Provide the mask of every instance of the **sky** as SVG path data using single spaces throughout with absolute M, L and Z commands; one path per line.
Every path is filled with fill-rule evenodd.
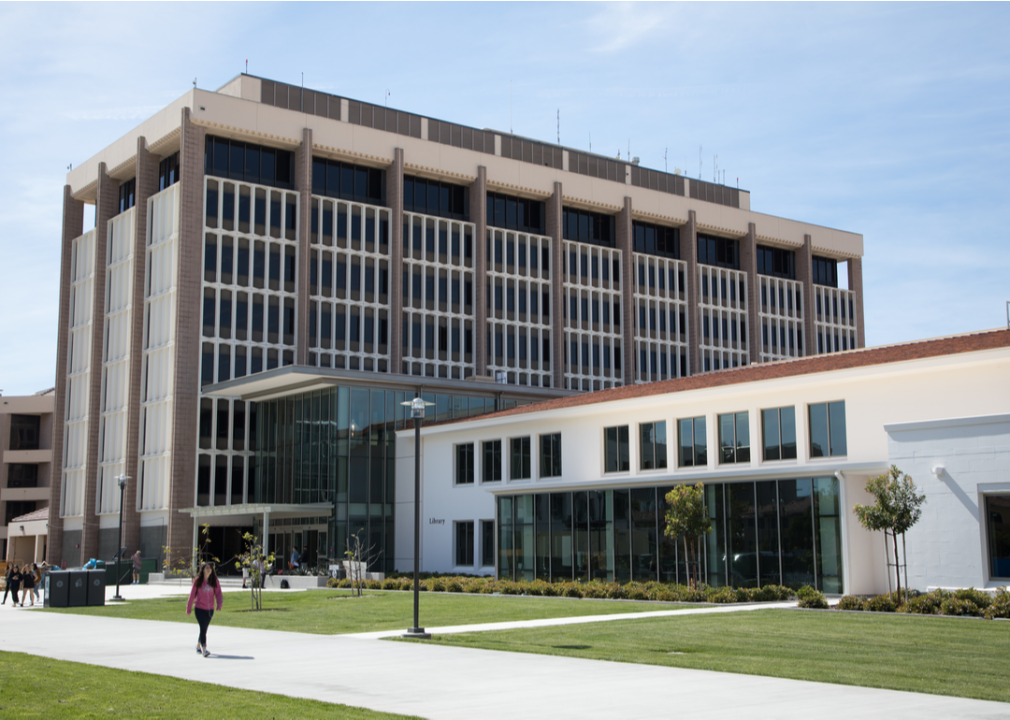
M 0 3 L 0 196 L 7 198 L 0 210 L 0 390 L 6 395 L 29 394 L 55 385 L 62 199 L 68 164 L 80 164 L 193 86 L 214 90 L 241 72 L 287 82 L 311 88 L 475 127 L 501 130 L 606 155 L 639 156 L 643 166 L 715 180 L 750 191 L 752 210 L 863 234 L 866 344 L 872 346 L 1005 326 L 1010 290 L 1010 5 L 1004 3 L 772 3 L 714 4 L 390 3 L 182 3 Z

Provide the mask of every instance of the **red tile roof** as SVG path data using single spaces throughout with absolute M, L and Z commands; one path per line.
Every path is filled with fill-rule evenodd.
M 657 382 L 630 385 L 554 399 L 469 418 L 455 419 L 436 424 L 448 424 L 474 419 L 511 416 L 657 395 L 841 370 L 980 351 L 1010 346 L 1010 329 L 997 329 L 954 336 L 827 354 L 806 358 L 748 365 L 743 367 Z

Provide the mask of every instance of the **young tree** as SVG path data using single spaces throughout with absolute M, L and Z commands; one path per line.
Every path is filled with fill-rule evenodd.
M 275 558 L 273 554 L 264 554 L 263 546 L 259 542 L 257 537 L 251 533 L 244 533 L 243 538 L 246 548 L 246 552 L 237 557 L 235 565 L 237 569 L 247 569 L 251 583 L 251 610 L 262 610 L 262 599 L 263 579 L 269 568 L 273 566 Z
M 358 597 L 362 596 L 362 588 L 364 576 L 367 566 L 378 557 L 374 545 L 365 546 L 361 539 L 362 529 L 357 534 L 351 535 L 350 549 L 344 552 L 348 559 L 347 567 L 352 585 L 352 594 L 355 589 Z
M 695 572 L 697 560 L 697 544 L 699 537 L 710 532 L 712 524 L 704 509 L 704 486 L 700 481 L 696 486 L 684 485 L 675 486 L 665 497 L 668 507 L 665 514 L 664 534 L 677 541 L 682 535 L 689 550 L 688 572 L 689 583 L 692 588 L 696 585 Z
M 921 515 L 920 507 L 925 501 L 925 495 L 915 494 L 916 487 L 911 477 L 892 465 L 887 474 L 872 478 L 867 481 L 866 489 L 876 500 L 874 505 L 854 505 L 854 512 L 862 525 L 867 529 L 873 531 L 883 531 L 886 539 L 889 532 L 893 541 L 897 587 L 899 594 L 901 589 L 900 568 L 898 564 L 898 552 L 897 535 L 902 535 L 904 545 L 904 535 L 919 519 Z

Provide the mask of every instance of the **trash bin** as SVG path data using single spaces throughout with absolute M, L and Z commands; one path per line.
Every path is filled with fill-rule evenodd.
M 106 573 L 103 568 L 102 570 L 97 570 L 87 571 L 88 579 L 87 602 L 88 606 L 105 606 L 105 579 Z
M 82 607 L 87 605 L 89 572 L 85 570 L 75 570 L 69 572 L 69 592 L 68 607 Z
M 50 571 L 45 575 L 44 584 L 44 607 L 68 607 L 69 595 L 70 573 L 65 571 Z

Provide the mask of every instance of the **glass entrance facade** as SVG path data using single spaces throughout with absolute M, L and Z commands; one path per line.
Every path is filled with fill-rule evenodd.
M 688 559 L 684 538 L 671 539 L 664 535 L 665 496 L 673 486 L 647 487 L 500 496 L 497 500 L 499 531 L 498 577 L 516 579 L 634 581 L 688 582 L 688 561 L 696 564 L 691 574 L 712 586 L 756 587 L 775 583 L 794 588 L 809 584 L 827 593 L 842 593 L 842 559 L 838 480 L 830 477 L 707 484 L 705 488 L 705 502 L 713 527 L 695 557 Z
M 396 431 L 413 427 L 408 410 L 401 404 L 414 396 L 412 392 L 359 387 L 335 387 L 257 403 L 254 486 L 249 490 L 250 502 L 278 504 L 334 503 L 334 511 L 329 518 L 278 519 L 271 522 L 271 536 L 278 535 L 275 547 L 290 552 L 285 543 L 309 544 L 310 554 L 320 565 L 323 558 L 342 560 L 350 538 L 357 534 L 373 556 L 370 571 L 394 572 L 395 445 Z M 425 393 L 421 396 L 430 403 L 425 420 L 435 422 L 477 415 L 515 406 L 528 400 L 500 399 L 489 397 Z

